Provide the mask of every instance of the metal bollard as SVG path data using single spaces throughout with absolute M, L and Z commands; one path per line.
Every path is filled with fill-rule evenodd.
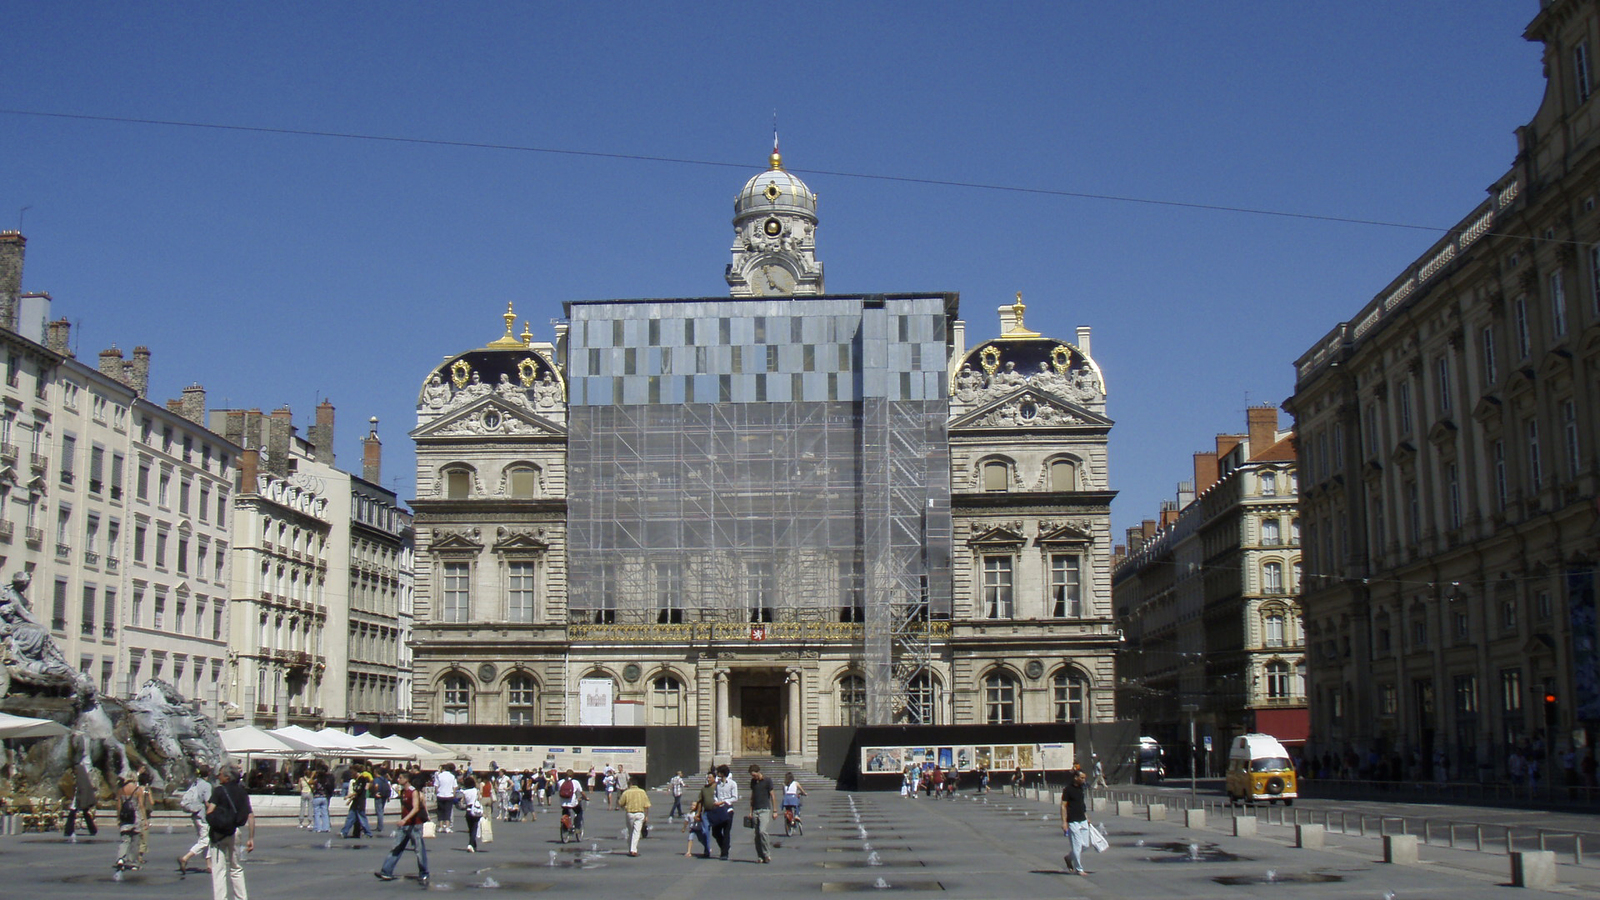
M 1583 854 L 1582 849 L 1581 836 L 1574 834 L 1574 864 L 1579 866 L 1583 865 Z
M 1506 853 L 1507 851 L 1508 856 L 1514 852 L 1514 847 L 1512 831 L 1508 826 L 1505 831 Z
M 1546 832 L 1542 829 L 1537 829 L 1537 838 L 1538 848 L 1541 852 L 1547 850 L 1546 841 Z
M 1431 843 L 1431 820 L 1424 820 L 1424 826 L 1422 840 L 1423 844 Z
M 1483 840 L 1482 825 L 1474 825 L 1475 837 L 1475 849 L 1478 853 L 1483 851 Z

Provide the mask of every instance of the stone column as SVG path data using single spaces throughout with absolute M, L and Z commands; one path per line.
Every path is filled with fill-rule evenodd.
M 791 669 L 786 672 L 787 693 L 788 697 L 786 723 L 786 758 L 798 758 L 804 755 L 803 739 L 805 731 L 804 727 L 801 682 L 801 672 L 797 669 Z
M 714 674 L 715 698 L 713 714 L 714 735 L 713 758 L 714 763 L 727 761 L 731 757 L 730 744 L 730 736 L 728 676 L 726 672 L 719 671 Z

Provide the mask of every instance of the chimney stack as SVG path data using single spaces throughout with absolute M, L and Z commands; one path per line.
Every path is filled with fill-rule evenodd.
M 1091 347 L 1091 326 L 1078 326 L 1076 330 L 1076 345 L 1078 349 L 1084 356 L 1088 357 L 1092 356 Z
M 132 360 L 127 371 L 129 376 L 126 382 L 139 398 L 147 398 L 148 394 L 151 352 L 149 348 L 143 345 L 134 347 Z
M 21 284 L 26 238 L 18 231 L 0 231 L 0 328 L 16 332 L 18 307 Z
M 47 335 L 45 343 L 48 349 L 63 356 L 70 356 L 70 333 L 71 325 L 68 319 L 63 318 L 58 320 L 50 321 L 47 325 Z
M 206 415 L 206 392 L 203 386 L 198 383 L 194 383 L 182 390 L 180 414 L 185 418 L 204 427 Z
M 369 419 L 370 427 L 369 434 L 363 441 L 363 479 L 374 484 L 381 484 L 381 469 L 382 447 L 376 429 L 379 419 L 375 415 Z
M 124 364 L 122 351 L 114 346 L 99 353 L 99 371 L 104 375 L 119 382 L 123 382 L 124 374 Z
M 326 398 L 317 406 L 314 425 L 309 428 L 307 438 L 312 447 L 312 455 L 315 460 L 330 467 L 334 467 L 335 459 L 333 446 L 334 436 L 335 408 Z
M 266 445 L 268 457 L 265 468 L 271 473 L 282 477 L 288 475 L 288 462 L 294 434 L 294 427 L 292 423 L 292 411 L 286 406 L 275 410 L 270 415 Z
M 1247 408 L 1247 427 L 1249 444 L 1248 453 L 1250 458 L 1254 458 L 1263 453 L 1276 443 L 1275 439 L 1278 423 L 1278 410 L 1276 406 L 1264 405 Z
M 259 450 L 252 448 L 241 451 L 238 461 L 238 475 L 239 481 L 237 489 L 239 494 L 246 494 L 255 493 L 257 489 L 256 482 L 260 464 L 259 455 Z
M 1217 482 L 1219 477 L 1218 452 L 1198 452 L 1193 455 L 1194 475 L 1194 488 L 1196 496 L 1202 494 Z

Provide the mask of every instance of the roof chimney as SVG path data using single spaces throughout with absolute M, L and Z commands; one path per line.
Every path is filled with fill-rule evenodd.
M 129 366 L 129 376 L 126 383 L 141 398 L 147 398 L 148 394 L 151 352 L 149 348 L 143 345 L 134 347 L 132 360 Z
M 45 343 L 48 349 L 63 356 L 70 356 L 70 333 L 71 325 L 69 320 L 64 318 L 47 322 L 47 334 Z
M 180 414 L 185 418 L 204 427 L 206 415 L 206 392 L 203 386 L 198 383 L 194 383 L 182 390 Z
M 100 373 L 120 383 L 124 383 L 124 364 L 122 351 L 114 346 L 99 353 L 99 369 Z
M 1265 452 L 1276 443 L 1276 436 L 1278 421 L 1278 410 L 1276 406 L 1264 405 L 1247 408 L 1247 427 L 1249 443 L 1248 453 L 1251 459 Z
M 1091 330 L 1090 326 L 1078 326 L 1076 330 L 1076 344 L 1077 348 L 1085 357 L 1092 357 L 1091 346 Z
M 21 291 L 21 284 L 26 238 L 18 231 L 0 231 L 0 328 L 16 331 L 18 298 Z
M 267 458 L 265 467 L 270 473 L 286 477 L 289 471 L 288 462 L 295 429 L 292 423 L 292 412 L 288 406 L 271 411 L 266 442 Z
M 252 448 L 243 450 L 238 457 L 238 476 L 239 480 L 237 489 L 240 494 L 256 493 L 257 487 L 256 482 L 260 464 L 259 450 Z
M 1219 477 L 1218 460 L 1218 452 L 1198 452 L 1193 455 L 1194 475 L 1194 488 L 1196 496 L 1203 493 L 1216 483 Z
M 315 423 L 308 430 L 307 440 L 312 446 L 312 455 L 315 460 L 330 467 L 334 466 L 335 460 L 333 445 L 334 437 L 335 407 L 325 398 L 316 408 Z
M 368 436 L 363 441 L 363 476 L 365 480 L 374 484 L 381 484 L 381 469 L 382 447 L 376 429 L 379 419 L 375 416 L 369 418 L 370 428 Z

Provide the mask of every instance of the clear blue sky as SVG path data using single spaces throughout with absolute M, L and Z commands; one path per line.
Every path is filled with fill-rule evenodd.
M 1293 389 L 1291 361 L 1385 286 L 1439 236 L 1432 232 L 823 174 L 892 175 L 1453 227 L 1513 161 L 1515 127 L 1530 119 L 1543 92 L 1539 47 L 1520 38 L 1537 0 L 1358 3 L 278 3 L 10 3 L 4 16 L 5 109 L 364 134 L 734 163 L 733 167 L 0 114 L 0 228 L 22 227 L 29 240 L 24 288 L 51 292 L 87 363 L 109 344 L 152 346 L 154 400 L 201 381 L 215 406 L 292 406 L 303 431 L 320 396 L 338 405 L 340 463 L 358 470 L 367 417 L 380 416 L 388 483 L 410 499 L 415 391 L 436 360 L 495 338 L 508 300 L 544 340 L 567 299 L 724 295 L 733 197 L 763 164 L 776 108 L 787 162 L 821 197 L 818 244 L 831 292 L 958 291 L 973 344 L 997 332 L 995 308 L 1023 291 L 1031 328 L 1065 338 L 1087 323 L 1110 390 L 1116 529 L 1152 514 L 1217 432 L 1241 430 L 1246 401 L 1280 403 Z

